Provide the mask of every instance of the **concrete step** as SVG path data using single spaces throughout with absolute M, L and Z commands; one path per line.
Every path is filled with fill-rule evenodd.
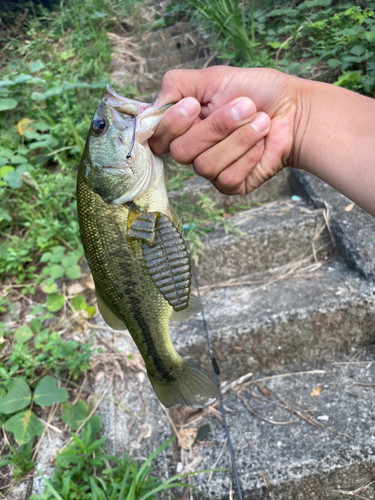
M 140 47 L 133 50 L 133 54 L 137 57 L 144 59 L 154 58 L 193 46 L 198 45 L 199 41 L 198 37 L 196 32 L 187 32 L 187 33 L 176 35 L 178 36 L 168 37 L 167 39 L 149 44 L 150 45 L 143 45 Z
M 190 27 L 189 23 L 182 22 L 171 26 L 154 31 L 150 31 L 146 33 L 138 35 L 133 38 L 134 43 L 140 45 L 144 46 L 149 45 L 171 39 L 176 36 L 183 35 L 190 32 Z
M 224 406 L 227 410 L 226 416 L 235 457 L 243 498 L 250 500 L 341 500 L 349 498 L 375 499 L 375 424 L 373 416 L 375 409 L 374 387 L 375 383 L 375 368 L 372 352 L 363 362 L 351 365 L 349 357 L 318 364 L 314 363 L 294 367 L 289 373 L 276 372 L 269 378 L 262 376 L 224 397 Z M 191 464 L 201 458 L 198 469 L 218 467 L 230 470 L 230 465 L 223 427 L 219 419 L 207 411 L 188 426 L 189 412 L 184 410 L 174 418 L 176 427 L 187 435 L 208 424 L 210 430 L 206 440 L 193 444 L 191 452 L 185 452 Z M 208 476 L 195 476 L 194 483 L 209 499 L 230 499 L 232 487 L 228 471 L 214 474 L 208 485 Z M 315 394 L 321 392 L 319 396 L 310 396 L 315 386 Z M 373 385 L 363 387 L 355 382 Z
M 355 357 L 341 356 L 318 362 L 307 363 L 260 375 L 224 394 L 223 401 L 243 496 L 250 500 L 339 500 L 349 497 L 345 492 L 358 490 L 359 498 L 372 499 L 375 494 L 373 479 L 375 471 L 375 400 L 374 395 L 375 367 L 372 349 L 367 349 Z M 227 470 L 217 473 L 194 476 L 193 483 L 211 500 L 227 500 L 235 488 L 231 481 L 230 466 L 224 431 L 216 406 L 202 411 L 179 406 L 164 413 L 135 354 L 131 360 L 127 357 L 133 348 L 124 338 L 108 334 L 106 338 L 115 342 L 122 353 L 114 354 L 125 375 L 123 379 L 116 377 L 98 410 L 103 420 L 103 434 L 108 436 L 107 451 L 119 455 L 125 450 L 127 454 L 133 453 L 135 457 L 146 457 L 174 433 L 170 425 L 170 418 L 179 434 L 181 448 L 176 442 L 158 457 L 152 474 L 169 478 L 176 473 L 178 463 L 184 467 L 183 471 L 222 468 Z M 89 393 L 101 394 L 108 386 L 109 380 L 103 371 L 90 379 Z M 208 434 L 204 440 L 194 442 L 194 435 L 204 426 L 208 426 Z M 106 364 L 110 362 L 111 354 L 107 354 Z
M 202 298 L 205 308 L 205 316 L 211 336 L 211 340 L 224 380 L 233 380 L 249 372 L 259 373 L 289 365 L 320 359 L 353 350 L 373 343 L 375 339 L 374 286 L 340 263 L 322 266 L 321 263 L 298 267 L 295 262 L 285 269 L 240 278 L 238 285 L 229 284 L 210 287 Z M 196 316 L 181 324 L 172 323 L 172 337 L 174 344 L 181 355 L 190 359 L 199 366 L 207 369 L 209 365 L 201 318 Z M 261 253 L 266 253 L 261 247 Z
M 331 231 L 340 254 L 351 267 L 359 272 L 368 279 L 373 279 L 375 276 L 375 218 L 354 204 L 350 200 L 330 186 L 312 175 L 295 169 L 291 169 L 292 173 L 291 179 L 294 190 L 304 196 L 314 207 L 328 207 L 331 213 Z
M 118 64 L 114 64 L 114 70 L 122 72 L 131 76 L 133 76 L 163 72 L 190 62 L 205 56 L 205 49 L 198 45 L 192 45 L 189 47 L 181 49 L 156 57 L 147 59 L 132 63 L 127 63 L 126 65 Z
M 221 193 L 207 180 L 201 177 L 194 177 L 185 182 L 185 187 L 178 191 L 171 191 L 167 194 L 173 205 L 178 209 L 179 204 L 188 201 L 192 205 L 196 205 L 202 195 L 208 196 L 214 201 L 216 208 L 227 210 L 229 206 L 235 209 L 242 207 L 251 207 L 255 206 L 282 198 L 291 198 L 292 192 L 289 181 L 289 169 L 285 168 L 277 175 L 269 180 L 259 188 L 245 196 L 228 196 Z M 186 169 L 186 166 L 181 165 L 181 169 Z
M 222 227 L 210 232 L 201 239 L 203 246 L 196 272 L 201 286 L 215 284 L 250 274 L 263 272 L 278 267 L 286 265 L 292 261 L 305 258 L 314 253 L 318 260 L 329 254 L 333 254 L 333 247 L 322 209 L 312 210 L 306 203 L 289 200 L 265 204 L 261 207 L 243 211 L 227 220 L 230 230 Z

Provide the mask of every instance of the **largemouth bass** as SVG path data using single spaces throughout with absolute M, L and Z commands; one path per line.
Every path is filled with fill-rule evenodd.
M 164 112 L 170 105 L 158 108 L 119 96 L 111 87 L 107 86 L 103 98 L 95 112 L 78 172 L 77 187 L 78 218 L 84 250 L 95 284 L 98 307 L 106 323 L 115 329 L 128 329 L 144 360 L 150 381 L 157 396 L 163 405 L 170 407 L 179 403 L 194 407 L 201 407 L 213 403 L 219 396 L 218 387 L 210 378 L 188 361 L 179 356 L 171 341 L 169 331 L 169 320 L 182 321 L 203 309 L 199 300 L 190 291 L 190 261 L 182 233 L 182 223 L 169 206 L 162 160 L 151 152 L 147 140 L 152 135 Z

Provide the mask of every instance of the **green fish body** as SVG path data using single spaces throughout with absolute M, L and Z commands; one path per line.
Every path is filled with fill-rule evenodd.
M 162 161 L 151 153 L 147 142 L 166 108 L 152 108 L 148 105 L 120 97 L 110 87 L 106 87 L 106 93 L 95 113 L 79 168 L 77 182 L 77 209 L 82 241 L 95 284 L 99 309 L 108 325 L 116 329 L 128 329 L 145 362 L 149 378 L 159 400 L 167 407 L 180 403 L 195 407 L 201 407 L 213 403 L 219 396 L 218 388 L 210 378 L 189 362 L 181 358 L 175 350 L 170 338 L 169 329 L 169 319 L 180 321 L 201 310 L 200 300 L 190 293 L 190 268 L 186 246 L 183 240 L 180 221 L 169 207 Z

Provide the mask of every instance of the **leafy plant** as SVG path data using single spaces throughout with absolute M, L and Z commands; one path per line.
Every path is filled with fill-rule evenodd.
M 34 468 L 35 464 L 32 460 L 33 441 L 31 440 L 26 444 L 20 446 L 18 450 L 8 443 L 8 446 L 12 453 L 7 455 L 2 456 L 0 462 L 0 467 L 11 466 L 13 470 L 13 478 L 16 480 L 21 477 L 25 475 Z
M 91 498 L 97 500 L 138 500 L 154 499 L 156 493 L 176 487 L 187 487 L 197 489 L 193 486 L 180 482 L 180 479 L 189 475 L 207 472 L 201 471 L 176 475 L 164 481 L 156 477 L 150 477 L 154 459 L 159 454 L 173 441 L 173 437 L 158 447 L 142 464 L 137 460 L 127 457 L 124 452 L 120 458 L 105 453 L 105 445 L 106 437 L 97 439 L 96 435 L 100 429 L 101 423 L 100 418 L 94 426 L 89 422 L 79 436 L 75 433 L 71 433 L 73 441 L 62 452 L 58 453 L 56 460 L 56 469 L 51 481 L 42 476 L 46 485 L 44 495 L 33 495 L 30 500 L 48 500 L 52 499 L 67 500 Z
M 218 52 L 219 57 L 230 61 L 232 65 L 257 67 L 268 66 L 296 75 L 322 80 L 373 96 L 375 96 L 375 53 L 374 49 L 375 33 L 375 2 L 367 2 L 362 5 L 353 5 L 353 2 L 334 2 L 330 0 L 307 0 L 301 3 L 291 2 L 286 6 L 282 2 L 270 1 L 257 4 L 253 1 L 237 2 L 205 0 L 201 2 L 196 0 L 188 0 L 182 3 L 176 0 L 171 3 L 167 16 L 172 12 L 177 16 L 179 11 L 193 16 L 193 23 L 205 25 L 213 35 L 213 49 Z
M 54 316 L 50 309 L 55 302 L 47 302 L 45 306 L 39 305 L 34 307 L 29 314 L 30 320 L 28 325 L 22 325 L 14 332 L 0 323 L 0 349 L 4 355 L 0 364 L 0 396 L 9 382 L 13 379 L 16 373 L 24 376 L 27 383 L 31 383 L 41 371 L 48 371 L 56 376 L 66 370 L 76 379 L 79 374 L 88 370 L 90 357 L 93 351 L 91 343 L 87 344 L 79 343 L 75 340 L 64 341 L 61 335 L 49 328 L 43 328 L 43 323 L 53 320 Z
M 68 397 L 67 390 L 56 387 L 56 379 L 50 376 L 45 376 L 40 380 L 35 389 L 32 397 L 29 386 L 23 378 L 19 377 L 13 379 L 7 386 L 7 394 L 0 399 L 0 415 L 13 415 L 4 422 L 4 429 L 14 434 L 15 441 L 20 445 L 26 445 L 35 436 L 39 436 L 44 432 L 44 427 L 36 416 L 30 409 L 22 410 L 26 407 L 33 401 L 34 404 L 42 406 L 50 406 L 55 403 L 65 401 Z

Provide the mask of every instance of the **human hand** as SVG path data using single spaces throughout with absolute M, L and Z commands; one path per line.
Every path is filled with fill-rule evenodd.
M 166 73 L 163 79 L 157 105 L 180 101 L 166 112 L 154 135 L 149 142 L 155 153 L 162 154 L 170 151 L 174 159 L 183 164 L 193 163 L 195 171 L 212 182 L 218 190 L 226 194 L 246 194 L 254 190 L 288 164 L 292 148 L 298 94 L 289 80 L 293 78 L 271 69 L 247 69 L 219 66 L 200 70 L 173 70 Z

